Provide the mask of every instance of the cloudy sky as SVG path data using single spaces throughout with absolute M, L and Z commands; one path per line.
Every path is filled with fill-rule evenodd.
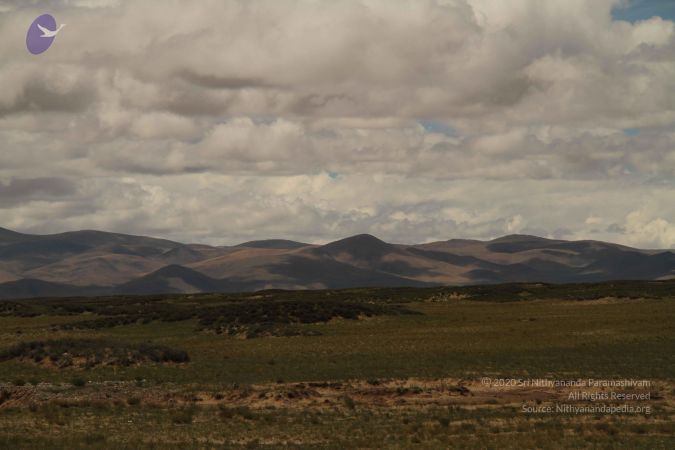
M 184 241 L 225 244 L 272 236 L 318 243 L 363 232 L 394 242 L 410 243 L 453 238 L 491 238 L 514 232 L 569 239 L 598 239 L 651 248 L 675 248 L 675 22 L 675 7 L 671 0 L 343 0 L 129 0 L 0 1 L 0 227 L 38 233 L 93 229 L 160 236 Z M 35 57 L 25 50 L 26 28 L 41 13 L 49 13 L 66 26 L 46 53 Z

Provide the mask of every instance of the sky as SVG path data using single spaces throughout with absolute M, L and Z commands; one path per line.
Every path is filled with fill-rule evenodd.
M 262 238 L 283 238 L 319 243 L 366 232 L 391 242 L 417 243 L 456 238 L 488 239 L 516 233 L 563 239 L 597 239 L 645 248 L 675 248 L 675 2 L 662 0 L 508 0 L 192 0 L 66 0 L 54 1 L 0 0 L 0 226 L 34 234 L 89 229 L 158 236 L 181 241 L 224 245 Z M 25 47 L 26 31 L 34 19 L 47 12 L 66 25 L 46 53 L 32 56 Z
M 675 20 L 675 1 L 671 0 L 629 0 L 618 4 L 612 11 L 612 15 L 615 20 L 623 20 L 633 22 L 649 19 L 655 16 L 668 20 Z

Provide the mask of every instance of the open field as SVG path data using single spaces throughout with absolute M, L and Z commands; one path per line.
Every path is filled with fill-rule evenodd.
M 201 295 L 0 301 L 0 448 L 138 448 L 142 446 L 162 448 L 575 448 L 672 448 L 675 444 L 674 430 L 675 360 L 675 283 L 623 283 L 588 285 L 509 285 L 468 288 L 396 289 L 294 292 L 273 291 L 242 295 Z M 647 385 L 623 387 L 524 385 L 528 379 L 565 380 L 647 380 Z M 639 413 L 566 412 L 538 413 L 531 410 L 562 404 L 575 406 L 620 405 L 643 408 Z M 576 394 L 635 394 L 628 400 L 591 401 L 572 397 Z

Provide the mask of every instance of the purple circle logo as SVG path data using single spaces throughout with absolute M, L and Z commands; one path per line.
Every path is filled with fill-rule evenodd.
M 28 30 L 26 38 L 26 43 L 28 51 L 35 55 L 43 53 L 50 47 L 59 31 L 66 25 L 62 24 L 57 27 L 55 18 L 48 14 L 44 14 L 35 19 Z

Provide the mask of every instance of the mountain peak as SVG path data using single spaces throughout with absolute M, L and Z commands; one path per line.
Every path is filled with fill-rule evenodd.
M 218 280 L 212 278 L 206 275 L 189 268 L 175 264 L 171 264 L 131 281 L 116 287 L 113 292 L 120 294 L 154 294 L 169 293 L 192 292 L 217 292 L 222 290 L 222 283 Z
M 365 244 L 372 243 L 384 244 L 389 245 L 383 241 L 376 237 L 370 234 L 362 233 L 339 240 L 333 243 L 342 242 L 348 242 Z
M 391 247 L 391 245 L 370 234 L 360 234 L 349 237 L 326 244 L 323 248 L 350 248 L 359 247 L 374 248 Z
M 335 241 L 318 248 L 317 252 L 334 256 L 345 254 L 352 258 L 362 260 L 373 260 L 381 258 L 384 255 L 396 250 L 396 247 L 381 240 L 369 234 L 361 234 Z

